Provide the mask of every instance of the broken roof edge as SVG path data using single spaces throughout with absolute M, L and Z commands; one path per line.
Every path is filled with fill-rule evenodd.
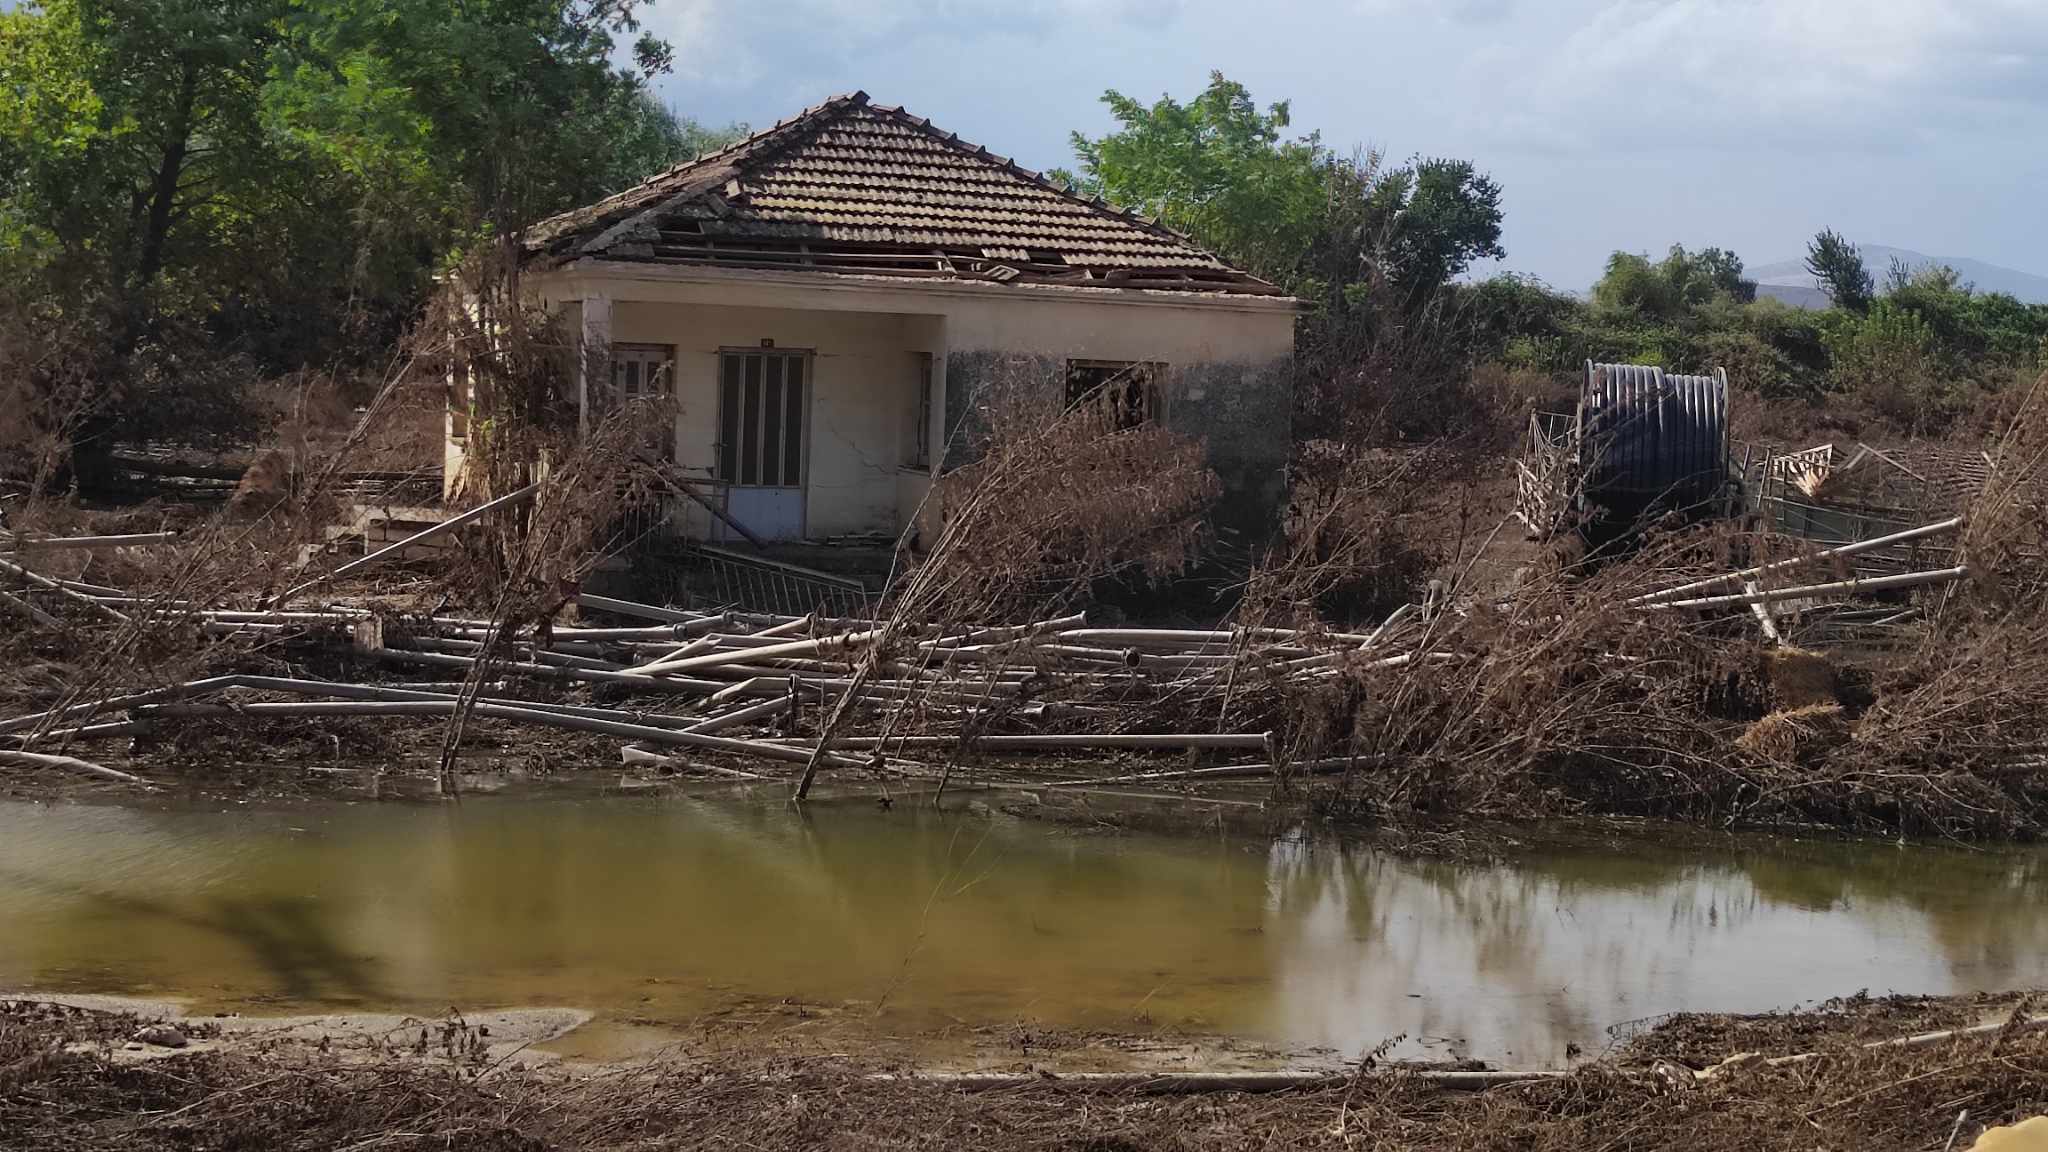
M 544 218 L 521 231 L 520 247 L 529 254 L 541 252 L 555 241 L 588 227 L 603 228 L 671 197 L 677 189 L 656 186 L 698 168 L 721 164 L 766 148 L 775 137 L 794 137 L 800 127 L 806 126 L 828 111 L 869 104 L 869 96 L 861 89 L 834 96 L 716 150 L 682 160 L 632 186 L 591 203 Z
M 874 290 L 926 295 L 952 295 L 1014 300 L 1019 292 L 1099 301 L 1168 306 L 1191 304 L 1213 309 L 1298 314 L 1306 305 L 1300 299 L 1277 291 L 1272 293 L 1106 285 L 1052 284 L 965 278 L 907 278 L 874 273 L 803 269 L 728 267 L 700 264 L 670 264 L 580 256 L 561 260 L 536 271 L 544 275 L 676 283 L 719 283 L 750 282 L 781 286 L 817 288 L 828 291 Z
M 1066 201 L 1117 220 L 1134 229 L 1167 239 L 1213 261 L 1244 281 L 1278 292 L 1278 285 L 1247 271 L 1196 242 L 1192 237 L 1134 209 L 1111 203 L 1099 195 L 1087 196 L 1064 184 L 938 127 L 930 118 L 913 115 L 900 105 L 876 105 L 865 90 L 858 89 L 828 98 L 725 147 L 676 164 L 638 184 L 588 205 L 543 219 L 522 232 L 519 247 L 528 254 L 538 254 L 563 237 L 593 228 L 600 231 L 675 197 L 683 186 L 656 186 L 702 167 L 762 162 L 806 133 L 821 118 L 848 108 L 866 107 L 965 155 L 979 159 Z M 588 255 L 590 245 L 580 245 Z

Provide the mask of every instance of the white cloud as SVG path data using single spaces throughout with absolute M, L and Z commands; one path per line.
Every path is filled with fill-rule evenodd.
M 1636 148 L 1662 145 L 1777 146 L 1823 151 L 1913 142 L 1993 113 L 1996 106 L 2048 104 L 2048 4 L 2016 0 L 1611 0 L 1584 8 L 1560 38 L 1520 37 L 1486 57 L 1494 75 L 1524 78 L 1526 89 L 1498 122 L 1500 136 L 1543 147 Z
M 658 0 L 642 18 L 677 47 L 677 72 L 661 89 L 685 114 L 764 126 L 833 93 L 859 87 L 1035 167 L 1071 163 L 1066 134 L 1110 126 L 1097 97 L 1109 87 L 1143 98 L 1196 93 L 1214 68 L 1248 85 L 1260 102 L 1290 99 L 1297 130 L 1319 130 L 1331 146 L 1379 145 L 1398 158 L 1414 153 L 1470 157 L 1504 183 L 1512 266 L 1571 284 L 1587 283 L 1612 248 L 1659 250 L 1673 241 L 1735 245 L 1760 261 L 1795 252 L 1817 225 L 1842 226 L 1871 241 L 2048 268 L 2048 235 L 2036 205 L 2044 161 L 2032 146 L 2048 106 L 2048 0 L 1266 0 Z

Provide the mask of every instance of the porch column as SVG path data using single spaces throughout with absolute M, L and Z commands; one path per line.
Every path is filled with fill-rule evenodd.
M 935 481 L 941 476 L 948 443 L 949 430 L 946 425 L 948 352 L 946 323 L 943 318 L 939 321 L 940 337 L 932 351 L 930 404 L 925 432 L 930 477 Z
M 580 436 L 587 436 L 590 430 L 593 393 L 607 385 L 607 381 L 593 381 L 589 378 L 604 362 L 611 339 L 611 300 L 603 296 L 588 296 L 582 299 L 580 313 L 579 358 L 577 369 L 578 427 Z

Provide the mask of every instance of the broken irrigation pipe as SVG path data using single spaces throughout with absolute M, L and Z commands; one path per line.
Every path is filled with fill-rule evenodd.
M 156 787 L 149 781 L 138 776 L 74 757 L 21 751 L 0 749 L 0 764 L 17 764 L 35 767 L 57 768 L 94 775 L 124 783 L 150 788 Z
M 1808 556 L 1791 558 L 1720 575 L 1633 597 L 1623 602 L 1630 606 L 1647 606 L 1729 584 L 1739 584 L 1775 572 L 1809 565 L 1835 558 L 1855 555 L 1889 546 L 1956 531 L 1965 525 L 1966 517 L 1958 516 L 1930 524 L 1888 535 L 1855 542 L 1820 551 Z
M 494 499 L 433 526 L 411 535 L 314 579 L 303 583 L 279 595 L 274 602 L 280 606 L 295 596 L 378 562 L 411 546 L 462 527 L 479 519 L 490 512 L 522 501 L 532 496 L 541 486 L 536 481 L 516 491 Z
M 444 691 L 412 686 L 355 684 L 250 675 L 232 677 L 236 682 L 229 687 L 307 696 L 325 696 L 338 699 L 406 701 L 412 700 L 449 701 L 459 699 L 464 685 L 454 684 Z M 566 715 L 609 720 L 631 717 L 633 722 L 686 730 L 700 723 L 702 718 L 670 716 L 661 714 L 529 700 L 496 695 L 494 690 L 486 688 L 478 698 L 491 702 Z
M 809 761 L 810 751 L 772 743 L 697 734 L 654 726 L 556 713 L 477 700 L 468 710 L 474 715 L 525 722 L 544 726 L 592 732 L 650 743 L 695 747 L 729 754 L 800 763 Z M 182 716 L 244 715 L 249 716 L 442 716 L 454 714 L 461 701 L 373 701 L 253 703 L 234 706 L 170 704 L 139 710 L 145 715 Z M 831 763 L 847 767 L 867 767 L 866 762 L 843 756 L 827 756 Z
M 43 734 L 39 739 L 43 741 L 61 743 L 147 734 L 152 726 L 145 721 L 127 720 L 77 727 L 55 729 Z M 0 735 L 0 740 L 26 741 L 28 737 L 18 734 Z
M 693 762 L 679 757 L 657 753 L 631 745 L 621 747 L 621 762 L 627 764 L 649 764 L 689 771 L 699 771 L 740 780 L 769 780 L 775 778 L 742 770 Z
M 46 720 L 81 719 L 104 711 L 116 711 L 143 705 L 207 694 L 234 685 L 241 677 L 231 675 L 196 680 L 173 686 L 83 703 L 74 704 L 0 720 L 0 732 L 11 732 L 34 728 Z
M 790 709 L 792 701 L 790 696 L 785 695 L 770 698 L 734 711 L 702 720 L 682 730 L 694 734 L 710 734 L 736 725 L 774 716 Z
M 26 615 L 32 623 L 48 628 L 60 628 L 64 625 L 61 620 L 30 603 L 5 592 L 0 592 L 0 605 L 4 605 Z
M 649 691 L 709 695 L 727 686 L 721 682 L 690 679 L 653 677 L 625 673 L 492 658 L 491 669 L 538 679 L 565 679 L 596 683 L 623 684 Z M 469 668 L 477 662 L 473 657 L 387 648 L 369 650 L 360 654 L 388 663 L 451 668 Z
M 0 551 L 0 555 L 25 554 L 32 551 L 50 551 L 70 549 L 87 549 L 103 547 L 130 547 L 154 545 L 176 540 L 178 533 L 164 532 L 97 536 L 28 538 L 19 537 L 3 542 L 6 551 Z
M 1246 778 L 1283 775 L 1269 763 L 1227 765 L 1193 769 L 1166 770 L 1106 777 L 1049 781 L 1037 786 L 1067 788 L 1099 785 Z M 1296 775 L 1341 774 L 1353 765 L 1347 758 L 1306 762 L 1289 766 L 1285 774 Z
M 2048 1026 L 2048 1015 L 2034 1015 L 2015 1019 L 1995 1021 L 1973 1026 L 1935 1031 L 1869 1042 L 1860 1046 L 1866 1050 L 1880 1050 L 1894 1048 L 1919 1048 L 1963 1038 L 1997 1034 L 2008 1028 L 2018 1031 Z M 1820 1058 L 1825 1054 L 1818 1052 L 1808 1052 L 1771 1058 L 1763 1062 L 1769 1067 L 1781 1067 L 1806 1063 Z
M 1191 1094 L 1214 1092 L 1264 1092 L 1298 1090 L 1323 1090 L 1347 1087 L 1362 1078 L 1358 1069 L 1322 1072 L 1209 1072 L 951 1073 L 873 1074 L 868 1080 L 914 1085 L 923 1084 L 966 1091 L 1030 1087 L 1065 1088 L 1102 1093 Z M 1409 1070 L 1397 1069 L 1363 1074 L 1365 1079 L 1409 1081 L 1452 1090 L 1480 1090 L 1514 1084 L 1563 1079 L 1568 1073 L 1553 1071 L 1475 1071 Z
M 706 631 L 729 621 L 729 614 L 706 614 L 588 594 L 578 594 L 574 601 L 579 607 L 689 626 L 699 626 Z
M 918 748 L 962 746 L 971 749 L 1055 749 L 1064 748 L 1154 750 L 1209 749 L 1264 750 L 1271 748 L 1272 733 L 1218 734 L 1189 733 L 1185 734 L 1073 734 L 918 736 L 883 737 L 875 736 L 835 737 L 829 747 L 855 749 L 911 747 Z
M 6 559 L 0 559 L 0 572 L 7 572 L 18 576 L 30 582 L 57 592 L 69 599 L 81 603 L 119 623 L 125 624 L 130 623 L 129 617 L 93 597 L 65 587 L 60 583 Z
M 633 674 L 645 676 L 658 672 L 669 674 L 729 664 L 740 664 L 774 658 L 815 656 L 851 649 L 868 642 L 881 633 L 877 629 L 755 648 L 748 648 L 659 661 L 628 669 Z
M 1951 568 L 1792 587 L 1779 588 L 1702 598 L 1659 602 L 1639 606 L 1648 609 L 1700 609 L 1768 603 L 1826 595 L 1876 591 L 1951 582 L 1966 578 L 1969 573 L 1967 565 Z

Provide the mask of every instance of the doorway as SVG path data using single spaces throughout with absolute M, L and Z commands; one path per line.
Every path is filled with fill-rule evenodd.
M 726 514 L 764 541 L 802 539 L 805 526 L 805 488 L 808 448 L 811 353 L 804 351 L 757 349 L 722 351 L 720 369 L 719 479 L 726 488 Z M 715 530 L 722 539 L 731 529 L 720 523 Z

